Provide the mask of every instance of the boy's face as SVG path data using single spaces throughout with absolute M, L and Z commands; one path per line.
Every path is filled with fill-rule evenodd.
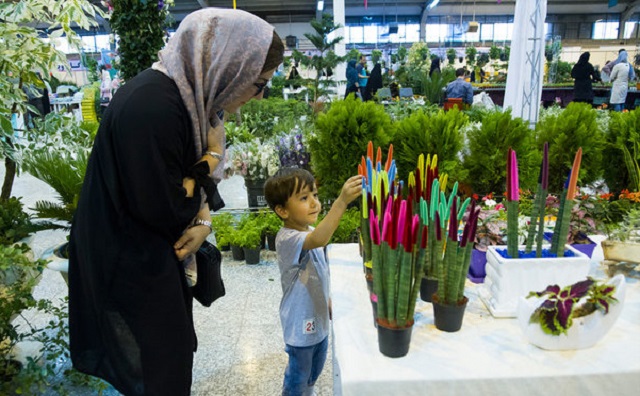
M 315 184 L 311 185 L 307 185 L 297 193 L 289 197 L 284 207 L 280 206 L 276 206 L 276 212 L 284 221 L 286 227 L 302 231 L 306 231 L 308 227 L 316 222 L 321 209 L 321 204 L 318 198 L 317 190 Z

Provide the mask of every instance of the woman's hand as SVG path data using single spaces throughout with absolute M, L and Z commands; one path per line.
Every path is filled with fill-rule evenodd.
M 188 255 L 197 252 L 197 251 L 211 231 L 210 228 L 205 225 L 197 225 L 187 229 L 184 233 L 174 245 L 174 251 L 179 261 L 183 260 Z

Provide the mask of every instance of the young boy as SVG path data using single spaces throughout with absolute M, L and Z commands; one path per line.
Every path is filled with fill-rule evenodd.
M 284 222 L 284 226 L 277 234 L 276 245 L 283 295 L 280 306 L 280 315 L 289 362 L 285 372 L 282 396 L 315 395 L 313 387 L 323 368 L 326 358 L 328 342 L 329 324 L 331 317 L 331 302 L 329 292 L 329 269 L 324 250 L 348 205 L 361 194 L 361 176 L 354 176 L 346 181 L 340 194 L 325 217 L 315 229 L 310 226 L 316 222 L 321 209 L 314 178 L 308 171 L 296 168 L 282 168 L 265 183 L 265 197 L 269 206 Z

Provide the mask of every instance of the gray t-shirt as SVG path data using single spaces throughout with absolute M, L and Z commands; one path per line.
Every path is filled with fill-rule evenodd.
M 302 249 L 305 238 L 310 231 L 302 231 L 286 228 L 282 228 L 278 233 L 276 239 L 276 247 L 283 291 L 283 295 L 280 306 L 280 315 L 284 336 L 285 343 L 292 346 L 303 347 L 314 345 L 322 341 L 329 334 L 329 317 L 328 306 L 330 283 L 330 275 L 329 268 L 323 248 L 318 248 L 308 251 Z

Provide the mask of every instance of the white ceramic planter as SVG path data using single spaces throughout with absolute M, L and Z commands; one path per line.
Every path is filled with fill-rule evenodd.
M 584 317 L 574 318 L 572 326 L 568 329 L 566 334 L 554 335 L 544 333 L 539 323 L 529 323 L 531 315 L 545 299 L 545 297 L 528 299 L 521 297 L 519 302 L 517 314 L 518 322 L 528 342 L 545 350 L 571 350 L 588 348 L 593 346 L 605 336 L 615 323 L 622 311 L 625 295 L 626 283 L 623 275 L 617 275 L 607 283 L 616 286 L 614 297 L 619 301 L 610 305 L 609 313 L 605 315 L 600 310 Z
M 51 247 L 43 252 L 41 258 L 49 261 L 46 268 L 60 272 L 63 278 L 68 286 L 68 268 L 69 266 L 68 259 L 60 256 L 56 253 L 61 247 L 67 243 L 66 241 L 65 243 Z
M 496 249 L 505 249 L 505 246 L 489 246 L 487 253 L 486 278 L 484 284 L 480 291 L 480 297 L 494 317 L 516 317 L 517 306 L 519 298 L 527 296 L 532 291 L 540 291 L 553 284 L 566 285 L 574 283 L 585 278 L 589 272 L 590 268 L 589 257 L 566 244 L 564 248 L 573 251 L 575 257 L 511 259 L 506 259 L 496 252 Z M 525 246 L 520 246 L 519 250 L 524 250 Z

